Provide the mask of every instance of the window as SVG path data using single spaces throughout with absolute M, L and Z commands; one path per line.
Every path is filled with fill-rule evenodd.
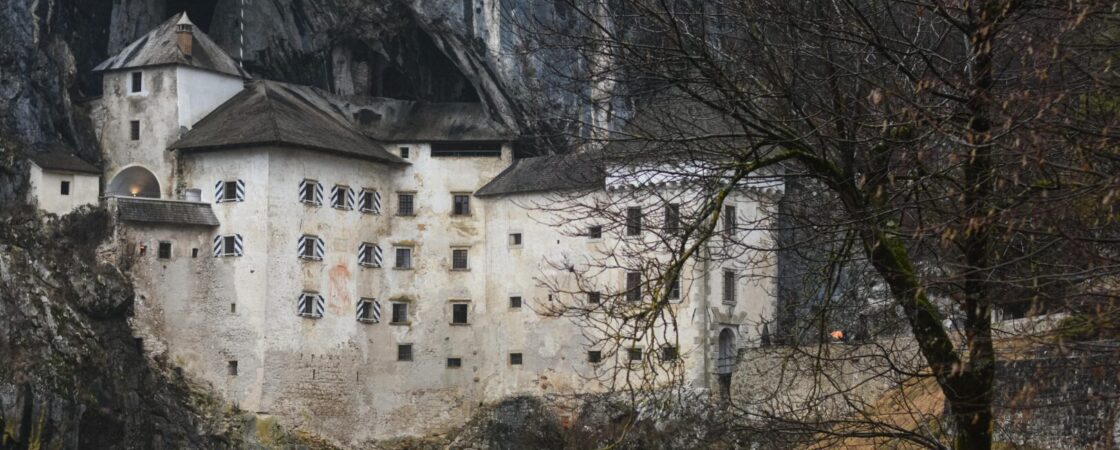
M 588 292 L 588 304 L 597 304 L 601 303 L 601 292 L 596 291 Z
M 736 209 L 734 206 L 727 205 L 724 209 L 724 218 L 723 223 L 725 236 L 729 238 L 732 237 L 737 226 Z
M 680 226 L 680 211 L 679 204 L 667 204 L 665 210 L 665 232 L 672 234 L 679 232 Z
M 355 192 L 347 186 L 341 185 L 337 185 L 332 188 L 331 197 L 331 206 L 336 209 L 349 210 L 353 209 L 356 202 Z
M 642 361 L 643 357 L 643 353 L 641 348 L 629 348 L 627 352 L 628 356 L 628 360 L 631 362 L 638 362 Z
M 214 237 L 213 256 L 217 257 L 230 256 L 243 256 L 244 242 L 242 235 L 238 234 L 231 235 L 219 235 Z
M 415 216 L 414 193 L 398 193 L 398 215 L 403 216 Z
M 238 374 L 238 363 L 235 359 L 234 361 L 228 361 L 228 375 L 231 376 L 237 376 Z
M 318 206 L 322 204 L 323 196 L 323 189 L 321 184 L 313 180 L 304 180 L 300 182 L 298 194 L 301 202 L 307 204 Z
M 626 277 L 626 291 L 625 293 L 627 301 L 641 301 L 641 291 L 640 287 L 641 283 L 641 272 L 627 272 Z
M 372 189 L 363 189 L 359 198 L 359 209 L 361 212 L 375 214 L 380 214 L 381 210 L 381 198 L 380 193 Z
M 382 250 L 378 245 L 371 243 L 363 243 L 359 246 L 358 257 L 358 264 L 367 267 L 379 268 L 382 266 L 383 256 Z
M 199 254 L 199 249 L 197 248 L 192 248 L 192 253 L 191 251 L 192 258 L 197 258 Z
M 602 355 L 601 351 L 595 350 L 591 350 L 593 351 L 588 351 L 588 362 L 595 364 L 602 362 Z
M 130 122 L 130 139 L 135 141 L 140 139 L 140 121 L 136 120 Z
M 452 324 L 461 325 L 468 324 L 468 318 L 469 304 L 465 303 L 452 303 Z
M 677 360 L 679 355 L 679 351 L 677 347 L 670 345 L 666 345 L 661 348 L 661 359 L 664 361 L 673 361 Z
M 469 270 L 468 249 L 462 248 L 452 249 L 452 270 Z
M 130 74 L 131 81 L 130 90 L 131 93 L 138 93 L 142 92 L 142 72 L 137 71 Z
M 412 269 L 412 248 L 406 247 L 399 247 L 395 249 L 395 261 L 394 268 L 399 269 Z
M 409 147 L 401 146 L 403 147 L 399 147 L 399 154 L 401 158 L 405 159 L 409 159 L 410 155 L 410 149 Z
M 359 322 L 368 323 L 380 323 L 381 312 L 380 305 L 375 299 L 363 298 L 359 300 L 357 305 L 356 318 Z
M 397 361 L 413 361 L 413 351 L 412 344 L 398 344 L 397 349 Z
M 485 142 L 457 142 L 455 143 L 433 143 L 431 147 L 431 157 L 501 157 L 501 147 L 499 143 Z
M 679 300 L 681 296 L 680 278 L 679 277 L 672 280 L 667 287 L 666 296 L 667 300 Z
M 509 353 L 509 365 L 522 365 L 523 361 L 523 353 Z
M 457 216 L 468 216 L 471 214 L 470 207 L 470 194 L 453 194 L 453 208 L 452 215 Z
M 462 358 L 453 357 L 451 358 L 447 358 L 447 368 L 461 368 L 462 366 Z
M 408 303 L 400 302 L 394 302 L 392 305 L 392 311 L 391 324 L 409 324 L 408 309 Z
M 509 238 L 509 247 L 520 247 L 522 244 L 522 233 L 510 233 Z
M 297 244 L 298 250 L 298 257 L 305 260 L 319 261 L 323 259 L 325 251 L 324 242 L 322 239 L 317 236 L 311 235 L 302 235 L 298 240 Z
M 158 245 L 158 252 L 157 254 L 159 259 L 170 259 L 171 257 L 172 249 L 171 242 L 161 241 Z
M 636 236 L 641 234 L 642 224 L 642 215 L 641 208 L 635 207 L 627 208 L 626 223 L 626 236 Z
M 522 297 L 518 296 L 511 296 L 510 298 L 509 296 L 510 304 L 510 308 L 513 309 L 517 309 L 522 307 Z
M 602 226 L 597 225 L 595 226 L 590 226 L 588 229 L 588 239 L 602 239 Z
M 237 202 L 244 201 L 245 197 L 245 182 L 239 179 L 230 181 L 219 181 L 215 183 L 215 202 L 219 203 L 230 202 Z
M 724 271 L 723 276 L 723 302 L 729 304 L 734 304 L 736 301 L 736 273 L 732 271 Z
M 320 318 L 324 315 L 325 309 L 325 301 L 324 297 L 315 292 L 303 292 L 299 297 L 297 304 L 297 315 L 309 318 Z
M 236 313 L 236 303 L 230 303 L 230 312 L 231 314 Z
M 61 181 L 60 186 L 60 193 L 61 195 L 66 196 L 70 195 L 70 181 Z

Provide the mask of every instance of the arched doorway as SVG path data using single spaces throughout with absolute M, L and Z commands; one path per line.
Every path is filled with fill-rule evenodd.
M 118 172 L 109 184 L 106 190 L 107 195 L 114 196 L 156 198 L 160 198 L 161 189 L 158 180 L 151 171 L 139 166 L 132 166 Z
M 716 365 L 721 400 L 726 401 L 730 401 L 731 387 L 731 379 L 736 360 L 734 344 L 735 332 L 730 328 L 725 328 L 720 331 L 718 342 L 718 355 Z

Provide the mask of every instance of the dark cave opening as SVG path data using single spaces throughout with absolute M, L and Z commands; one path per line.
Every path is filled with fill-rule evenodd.
M 217 4 L 217 0 L 167 0 L 165 10 L 167 18 L 185 10 L 192 22 L 204 32 L 209 33 L 215 9 Z

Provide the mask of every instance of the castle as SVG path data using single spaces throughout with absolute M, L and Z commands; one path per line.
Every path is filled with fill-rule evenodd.
M 478 405 L 508 396 L 598 392 L 606 389 L 593 374 L 609 365 L 639 363 L 650 355 L 680 359 L 688 386 L 714 390 L 718 374 L 726 374 L 738 348 L 760 344 L 763 332 L 753 325 L 773 314 L 772 287 L 739 276 L 754 269 L 745 261 L 690 264 L 674 292 L 680 348 L 643 348 L 642 341 L 621 355 L 593 348 L 575 322 L 536 313 L 557 294 L 540 281 L 564 273 L 549 261 L 595 259 L 623 239 L 636 239 L 678 205 L 626 204 L 626 224 L 597 223 L 591 219 L 556 225 L 548 210 L 530 207 L 562 192 L 580 192 L 612 201 L 634 186 L 616 185 L 602 172 L 569 162 L 579 155 L 513 158 L 514 131 L 491 118 L 481 103 L 428 103 L 388 99 L 349 100 L 309 87 L 251 78 L 182 13 L 160 25 L 94 69 L 103 74 L 104 95 L 93 103 L 93 117 L 103 150 L 102 199 L 117 217 L 116 250 L 130 265 L 136 288 L 134 330 L 148 353 L 163 355 L 240 407 L 352 447 L 369 440 L 445 431 L 464 422 Z M 768 239 L 760 230 L 734 230 L 735 218 L 765 214 L 755 191 L 733 193 L 728 230 L 748 242 Z M 604 292 L 635 292 L 633 274 L 619 269 L 595 275 Z M 62 213 L 72 205 L 47 198 L 56 190 L 47 186 L 37 201 Z M 607 296 L 589 295 L 577 301 L 608 302 Z

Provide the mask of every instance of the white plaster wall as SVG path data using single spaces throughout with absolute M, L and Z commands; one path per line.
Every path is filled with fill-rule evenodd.
M 179 126 L 190 128 L 196 123 L 226 101 L 244 89 L 244 81 L 239 77 L 199 69 L 185 66 L 176 66 L 178 121 Z
M 100 179 L 97 175 L 71 172 L 45 171 L 32 163 L 30 174 L 30 187 L 29 194 L 39 209 L 58 215 L 63 215 L 82 205 L 98 203 Z M 61 184 L 64 180 L 70 182 L 69 195 L 61 195 Z
M 95 130 L 100 141 L 106 163 L 103 183 L 107 186 L 122 169 L 132 165 L 140 165 L 153 172 L 160 184 L 162 198 L 172 198 L 173 191 L 174 161 L 167 147 L 180 137 L 178 110 L 178 86 L 175 66 L 156 66 L 141 69 L 143 90 L 139 93 L 129 93 L 130 70 L 103 73 L 103 95 L 99 102 Z M 140 120 L 140 140 L 130 140 L 130 122 L 134 120 Z

